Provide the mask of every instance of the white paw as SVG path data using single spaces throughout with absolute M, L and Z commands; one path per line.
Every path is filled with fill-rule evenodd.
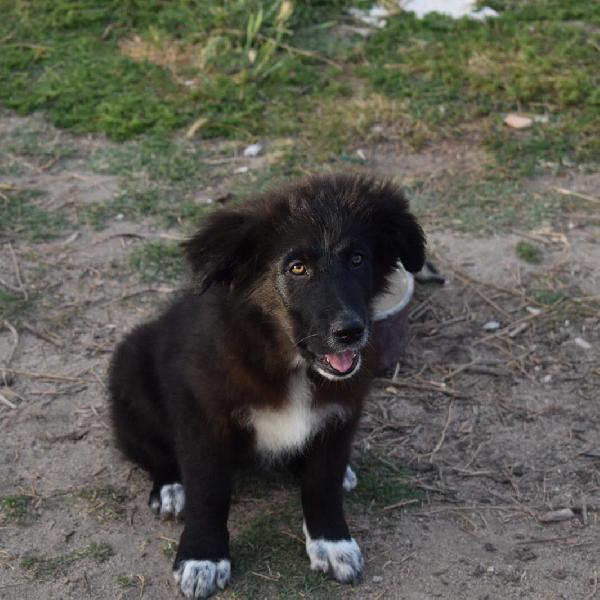
M 353 470 L 350 465 L 347 465 L 343 481 L 343 489 L 348 492 L 349 492 L 356 488 L 358 481 L 356 473 Z
M 206 560 L 188 560 L 182 561 L 177 569 L 173 573 L 174 578 L 186 598 L 207 598 L 214 594 L 218 589 L 223 590 L 229 582 L 230 578 L 231 570 L 230 560 L 224 559 L 217 562 Z
M 158 511 L 162 517 L 180 517 L 182 514 L 185 502 L 185 495 L 183 486 L 179 483 L 163 485 L 160 490 L 160 505 Z M 155 503 L 154 500 L 151 504 L 151 509 L 155 510 Z
M 319 570 L 329 574 L 338 581 L 343 583 L 356 582 L 360 577 L 364 562 L 359 546 L 353 538 L 346 540 L 330 541 L 323 539 L 312 540 L 304 523 L 303 528 L 306 540 L 306 549 L 309 557 L 312 570 Z

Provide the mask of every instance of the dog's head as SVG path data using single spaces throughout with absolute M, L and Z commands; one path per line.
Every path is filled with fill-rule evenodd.
M 212 214 L 198 233 L 184 245 L 187 257 L 197 278 L 199 293 L 215 284 L 227 286 L 241 297 L 263 309 L 267 317 L 276 319 L 303 360 L 322 376 L 331 380 L 345 379 L 355 374 L 360 367 L 361 351 L 369 337 L 373 298 L 386 289 L 387 279 L 400 260 L 407 271 L 419 271 L 425 260 L 425 242 L 423 232 L 408 208 L 407 201 L 395 186 L 356 175 L 338 175 L 312 178 L 260 196 L 236 209 L 223 209 Z

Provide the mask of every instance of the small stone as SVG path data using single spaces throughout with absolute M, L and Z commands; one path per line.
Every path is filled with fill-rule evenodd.
M 533 123 L 533 118 L 525 116 L 514 113 L 510 113 L 504 118 L 504 123 L 509 127 L 516 129 L 522 129 L 531 127 Z
M 264 148 L 262 144 L 256 143 L 257 144 L 252 144 L 248 146 L 244 149 L 243 154 L 246 157 L 256 157 L 262 154 Z
M 484 544 L 484 550 L 486 550 L 488 552 L 497 552 L 497 549 L 495 545 L 489 542 L 488 542 Z
M 234 174 L 243 174 L 248 172 L 249 171 L 249 167 L 245 166 L 240 166 L 242 167 L 239 167 L 234 170 Z
M 119 213 L 114 217 L 116 221 L 121 221 L 125 219 L 124 214 L 120 213 Z
M 497 330 L 500 328 L 500 324 L 498 321 L 492 320 L 487 322 L 483 325 L 483 329 L 486 331 L 492 332 Z
M 580 337 L 576 337 L 573 342 L 579 347 L 587 351 L 592 349 L 592 345 L 584 339 Z
M 373 583 L 381 583 L 383 581 L 383 577 L 381 576 L 373 576 L 372 579 Z
M 560 567 L 559 567 L 551 571 L 550 575 L 554 578 L 559 580 L 563 580 L 567 578 L 567 574 L 566 570 Z

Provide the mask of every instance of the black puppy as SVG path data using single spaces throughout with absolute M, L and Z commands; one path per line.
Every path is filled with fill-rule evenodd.
M 360 549 L 349 533 L 342 507 L 342 485 L 352 487 L 356 480 L 348 465 L 351 443 L 376 362 L 376 344 L 369 343 L 373 299 L 386 288 L 386 280 L 400 260 L 408 271 L 418 271 L 424 263 L 424 236 L 400 191 L 392 185 L 354 174 L 311 178 L 261 195 L 235 208 L 218 210 L 205 220 L 199 232 L 183 246 L 195 278 L 196 287 L 183 293 L 161 317 L 132 331 L 116 349 L 110 372 L 111 410 L 118 445 L 128 457 L 148 471 L 153 481 L 149 504 L 157 514 L 184 517 L 185 523 L 173 569 L 181 590 L 188 598 L 204 598 L 225 587 L 230 577 L 229 537 L 227 527 L 233 466 L 253 460 L 292 464 L 300 477 L 306 547 L 312 569 L 325 571 L 342 583 L 356 581 L 364 565 Z

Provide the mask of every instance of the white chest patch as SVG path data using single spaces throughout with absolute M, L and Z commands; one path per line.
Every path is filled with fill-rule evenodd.
M 300 451 L 311 438 L 332 418 L 344 418 L 344 409 L 338 405 L 330 405 L 316 409 L 313 405 L 313 397 L 311 384 L 304 368 L 291 376 L 288 386 L 288 402 L 279 409 L 256 409 L 252 410 L 249 424 L 254 428 L 256 439 L 256 447 L 259 453 L 274 458 L 281 455 Z

